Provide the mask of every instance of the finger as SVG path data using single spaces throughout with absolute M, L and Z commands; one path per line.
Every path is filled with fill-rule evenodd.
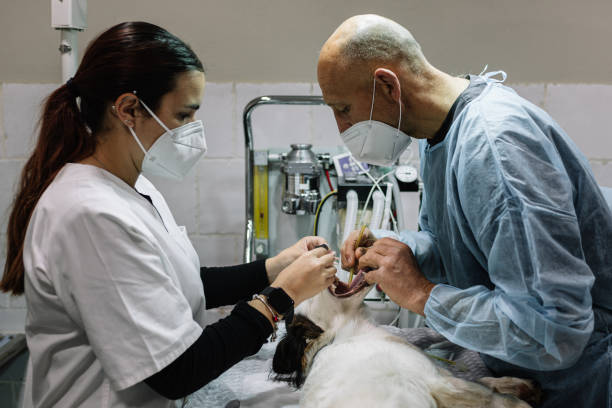
M 319 260 L 320 264 L 326 266 L 324 267 L 329 267 L 333 266 L 335 259 L 335 253 L 331 252 L 320 257 Z
M 358 260 L 367 253 L 368 249 L 369 248 L 360 247 L 355 250 L 355 256 L 357 260 Z
M 323 270 L 323 272 L 324 276 L 329 277 L 335 277 L 337 270 L 335 267 L 328 267 Z
M 376 238 L 372 237 L 367 238 L 369 239 L 364 240 L 360 246 L 363 247 L 370 247 L 377 241 Z
M 355 264 L 355 256 L 354 251 L 353 249 L 349 249 L 347 250 L 342 252 L 341 255 L 341 262 L 343 269 L 347 269 L 351 267 Z
M 363 256 L 359 259 L 359 269 L 364 269 L 369 268 L 374 269 L 378 269 L 382 263 L 385 257 L 377 252 L 370 250 Z
M 367 227 L 366 227 L 363 232 L 363 234 L 361 238 L 362 243 L 363 242 L 369 238 L 369 237 L 373 237 L 373 235 L 369 228 Z
M 343 244 L 341 254 L 343 267 L 350 267 L 354 261 L 354 237 L 352 240 L 351 238 L 354 233 L 353 231 L 347 238 Z
M 378 283 L 380 275 L 380 272 L 377 270 L 371 270 L 365 274 L 365 280 L 369 285 Z
M 324 247 L 318 247 L 309 251 L 307 254 L 312 255 L 318 258 L 320 258 L 325 255 L 330 253 L 329 249 L 327 249 Z
M 306 244 L 307 250 L 311 250 L 318 246 L 323 244 L 327 244 L 327 242 L 323 237 L 315 236 L 309 236 L 304 238 Z
M 323 244 L 318 245 L 313 248 L 324 248 L 328 250 L 329 252 L 329 248 L 327 244 L 323 243 Z

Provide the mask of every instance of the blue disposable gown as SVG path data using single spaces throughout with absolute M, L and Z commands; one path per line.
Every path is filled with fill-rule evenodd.
M 452 342 L 522 368 L 541 371 L 560 370 L 574 365 L 591 339 L 595 324 L 609 334 L 612 309 L 612 214 L 594 178 L 587 160 L 560 127 L 547 113 L 517 95 L 513 90 L 489 79 L 482 93 L 457 114 L 443 141 L 433 146 L 424 141 L 420 142 L 421 168 L 424 190 L 420 219 L 421 232 L 403 231 L 398 238 L 413 249 L 424 274 L 437 283 L 425 307 L 426 323 Z M 612 351 L 608 335 L 608 365 Z M 602 319 L 594 319 L 594 308 Z

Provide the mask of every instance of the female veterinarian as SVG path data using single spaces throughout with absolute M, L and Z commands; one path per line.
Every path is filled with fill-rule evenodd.
M 45 105 L 37 144 L 25 167 L 9 221 L 7 264 L 0 288 L 14 294 L 25 293 L 28 309 L 26 332 L 31 357 L 26 384 L 26 406 L 163 407 L 201 387 L 246 356 L 256 353 L 274 329 L 274 321 L 291 311 L 291 307 L 327 287 L 334 280 L 333 253 L 317 246 L 323 241 L 316 237 L 305 238 L 273 258 L 244 265 L 220 268 L 200 268 L 198 256 L 184 231 L 177 226 L 162 196 L 142 174 L 182 178 L 207 150 L 202 123 L 194 118 L 203 94 L 205 79 L 201 62 L 187 44 L 158 26 L 133 21 L 109 28 L 90 44 L 74 77 L 50 95 Z M 202 328 L 204 309 L 238 302 L 229 317 Z M 260 292 L 264 294 L 249 301 L 240 301 Z

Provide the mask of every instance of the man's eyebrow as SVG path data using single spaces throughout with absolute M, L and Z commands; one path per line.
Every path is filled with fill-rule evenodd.
M 187 104 L 189 105 L 185 105 L 185 107 L 190 109 L 197 110 L 201 107 L 200 106 L 199 104 Z

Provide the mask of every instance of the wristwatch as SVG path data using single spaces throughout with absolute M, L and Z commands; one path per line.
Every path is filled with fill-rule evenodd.
M 282 315 L 287 324 L 290 324 L 293 319 L 294 303 L 293 299 L 281 288 L 274 287 L 268 286 L 261 293 L 261 295 L 265 296 L 269 305 L 280 315 Z

